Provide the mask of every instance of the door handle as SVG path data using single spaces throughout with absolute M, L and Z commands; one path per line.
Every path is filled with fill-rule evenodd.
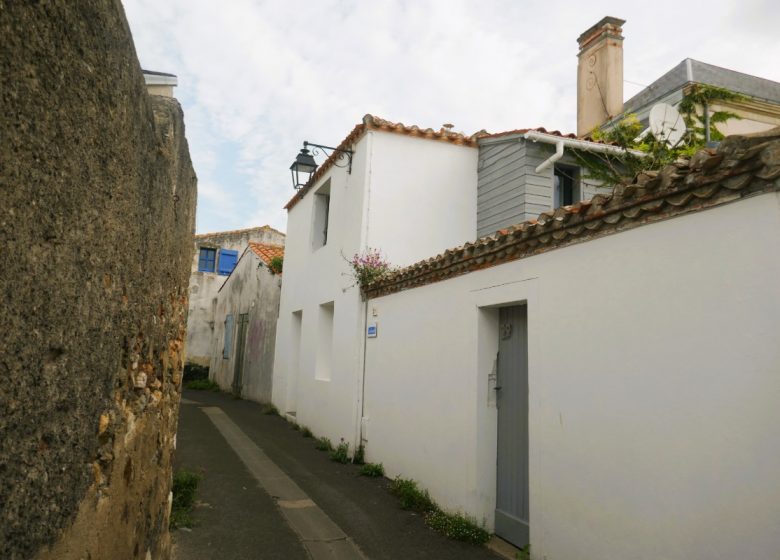
M 503 388 L 501 386 L 497 386 L 492 389 L 495 391 L 499 391 Z

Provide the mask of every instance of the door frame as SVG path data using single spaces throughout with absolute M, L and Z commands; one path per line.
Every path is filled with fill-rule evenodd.
M 531 520 L 541 518 L 533 504 L 541 501 L 536 498 L 539 486 L 535 482 L 538 465 L 536 437 L 539 432 L 536 412 L 540 405 L 534 389 L 534 372 L 539 370 L 537 364 L 540 353 L 540 333 L 536 325 L 540 325 L 539 277 L 526 277 L 514 281 L 474 288 L 468 292 L 477 312 L 477 370 L 479 377 L 477 396 L 479 408 L 483 410 L 479 415 L 479 428 L 477 432 L 478 464 L 477 491 L 484 496 L 483 511 L 489 528 L 495 527 L 496 492 L 497 488 L 498 417 L 494 394 L 496 362 L 499 338 L 499 308 L 517 305 L 525 305 L 527 309 L 528 345 L 528 373 L 529 449 L 528 455 L 529 483 L 529 507 Z M 541 536 L 534 530 L 535 524 L 530 524 L 530 541 L 541 543 Z

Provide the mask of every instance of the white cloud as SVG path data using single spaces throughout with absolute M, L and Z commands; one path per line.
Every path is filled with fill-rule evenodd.
M 125 6 L 142 66 L 179 75 L 178 97 L 184 107 L 188 138 L 200 186 L 198 231 L 241 228 L 268 223 L 283 230 L 287 220 L 282 207 L 292 194 L 288 168 L 304 139 L 335 146 L 367 112 L 409 124 L 437 127 L 448 121 L 467 134 L 483 128 L 494 131 L 537 125 L 573 132 L 576 118 L 576 37 L 605 14 L 625 18 L 625 79 L 647 84 L 687 56 L 780 81 L 780 49 L 769 21 L 778 21 L 778 7 L 771 1 L 686 3 L 657 1 L 650 4 L 607 1 L 578 2 L 558 0 L 395 0 L 353 1 L 325 0 L 305 4 L 276 1 L 225 0 L 219 4 L 202 0 L 126 0 Z M 627 98 L 640 86 L 625 84 Z

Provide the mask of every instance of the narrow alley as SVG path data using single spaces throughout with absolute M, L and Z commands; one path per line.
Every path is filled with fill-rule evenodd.
M 197 472 L 202 475 L 191 529 L 179 529 L 174 532 L 175 554 L 178 559 L 341 559 L 476 559 L 494 560 L 499 557 L 486 548 L 450 540 L 426 527 L 419 515 L 401 509 L 397 500 L 387 491 L 388 479 L 360 477 L 357 465 L 333 463 L 325 453 L 316 449 L 314 439 L 305 437 L 279 416 L 263 414 L 261 405 L 222 393 L 187 390 L 183 394 L 177 439 L 176 468 Z

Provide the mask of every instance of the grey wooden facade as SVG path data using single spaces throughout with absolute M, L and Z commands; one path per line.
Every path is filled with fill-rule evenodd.
M 554 170 L 552 166 L 537 174 L 535 170 L 540 164 L 555 153 L 555 145 L 528 141 L 518 135 L 480 141 L 479 149 L 477 219 L 477 237 L 489 235 L 500 229 L 532 219 L 536 219 L 541 213 L 552 209 L 554 204 Z M 611 192 L 585 176 L 580 168 L 578 159 L 567 149 L 563 157 L 555 164 L 573 170 L 578 176 L 577 200 L 592 198 L 598 192 Z

